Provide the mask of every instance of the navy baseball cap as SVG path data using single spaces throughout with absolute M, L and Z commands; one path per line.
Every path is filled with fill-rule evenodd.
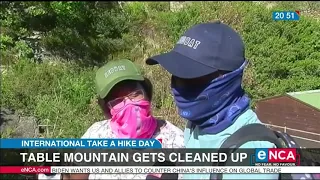
M 215 72 L 219 70 L 228 71 L 233 71 L 239 68 L 245 61 L 245 49 L 243 41 L 239 34 L 229 26 L 219 22 L 197 24 L 186 31 L 176 44 L 172 51 L 149 58 L 145 62 L 150 65 L 160 64 L 170 73 L 177 77 L 189 79 L 204 76 Z

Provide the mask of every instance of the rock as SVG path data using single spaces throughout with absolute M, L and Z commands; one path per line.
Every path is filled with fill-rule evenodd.
M 39 136 L 39 130 L 37 122 L 37 119 L 34 117 L 22 117 L 12 110 L 4 108 L 1 108 L 0 117 L 0 128 L 1 136 L 5 138 L 9 137 L 10 138 L 34 138 Z

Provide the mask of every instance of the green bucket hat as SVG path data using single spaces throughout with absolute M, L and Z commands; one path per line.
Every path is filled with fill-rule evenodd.
M 105 98 L 113 87 L 118 83 L 124 80 L 131 80 L 144 81 L 144 78 L 139 70 L 135 64 L 131 61 L 126 59 L 121 59 L 123 60 L 117 60 L 108 62 L 108 63 L 97 70 L 95 79 L 96 89 L 97 93 L 100 98 Z

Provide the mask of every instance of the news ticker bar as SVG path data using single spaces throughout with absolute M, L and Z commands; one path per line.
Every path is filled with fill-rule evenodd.
M 173 174 L 171 173 L 188 174 L 209 174 L 213 173 L 236 174 L 269 174 L 288 173 L 301 174 L 305 173 L 316 174 L 320 173 L 320 168 L 315 166 L 291 167 L 285 167 L 281 166 L 275 167 L 263 167 L 241 166 L 226 166 L 222 167 L 204 166 L 191 166 L 187 167 L 183 166 L 135 166 L 121 167 L 83 166 L 0 166 L 0 174 L 49 174 L 72 173 L 107 174 L 143 174 L 158 173 L 156 174 L 164 173 Z

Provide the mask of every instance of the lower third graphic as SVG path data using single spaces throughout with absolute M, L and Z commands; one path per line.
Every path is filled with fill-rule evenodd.
M 262 148 L 260 149 L 256 149 L 255 152 L 256 153 L 251 156 L 251 165 L 256 166 L 295 166 L 300 165 L 300 157 L 298 153 L 297 155 L 296 149 L 290 148 L 269 148 L 271 149 L 264 148 L 266 149 Z

